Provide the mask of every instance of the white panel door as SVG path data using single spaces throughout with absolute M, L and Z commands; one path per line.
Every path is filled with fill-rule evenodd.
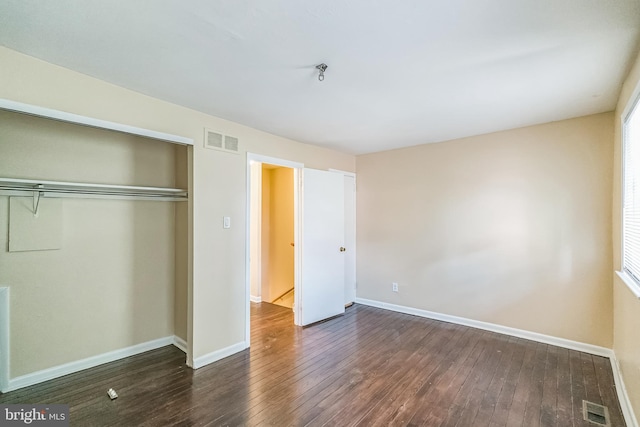
M 356 296 L 356 196 L 355 177 L 351 176 L 345 175 L 344 180 L 345 219 L 345 245 L 346 250 L 345 255 L 345 297 L 344 304 L 347 305 L 355 302 Z
M 340 250 L 344 245 L 344 176 L 337 173 L 304 168 L 303 172 L 302 191 L 301 270 L 299 292 L 300 325 L 304 326 L 344 313 L 344 252 Z

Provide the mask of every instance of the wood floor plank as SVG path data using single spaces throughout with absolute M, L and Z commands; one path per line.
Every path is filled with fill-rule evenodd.
M 420 386 L 411 398 L 403 402 L 396 402 L 400 405 L 392 412 L 389 423 L 399 425 L 410 424 L 410 420 L 421 405 L 420 403 L 438 382 L 439 376 L 442 375 L 446 367 L 446 361 L 450 356 L 454 352 L 458 349 L 457 344 L 465 332 L 464 328 L 454 326 L 450 334 L 443 338 L 444 343 L 434 343 L 437 350 L 430 352 L 433 361 L 423 368 L 421 375 L 423 379 Z
M 569 364 L 569 350 L 561 348 L 557 348 L 557 370 L 558 374 L 557 383 L 557 425 L 562 427 L 567 426 L 573 426 L 574 424 L 572 417 L 571 383 L 571 374 Z
M 484 344 L 480 341 L 483 335 L 472 330 L 472 334 L 467 334 L 465 344 L 459 343 L 455 346 L 460 350 L 449 353 L 447 364 L 442 374 L 434 383 L 421 400 L 410 423 L 420 425 L 432 425 L 436 423 L 441 424 L 447 418 L 450 403 L 470 374 L 473 366 L 481 353 Z
M 474 421 L 475 425 L 486 425 L 490 424 L 493 417 L 500 393 L 504 386 L 506 377 L 513 361 L 514 354 L 516 347 L 517 338 L 511 337 L 506 348 L 502 351 L 502 355 L 491 380 L 487 388 L 483 401 Z
M 584 381 L 586 395 L 586 399 L 591 402 L 599 404 L 603 403 L 600 395 L 600 391 L 597 382 L 595 368 L 592 355 L 581 353 L 580 355 L 582 363 L 582 369 Z
M 72 426 L 323 426 L 381 426 L 396 425 L 455 426 L 510 426 L 530 425 L 585 426 L 581 412 L 583 398 L 609 407 L 613 426 L 624 425 L 608 359 L 490 332 L 355 304 L 340 317 L 306 328 L 294 327 L 292 310 L 270 304 L 251 304 L 251 348 L 194 371 L 186 367 L 184 354 L 172 345 L 12 392 L 0 395 L 0 403 L 69 403 Z M 118 399 L 111 401 L 105 393 L 111 386 L 119 392 Z
M 432 361 L 437 358 L 443 361 L 450 357 L 451 352 L 473 337 L 465 328 L 455 328 L 446 334 L 440 334 L 440 344 L 433 340 L 434 344 L 441 348 L 438 354 L 424 352 L 421 346 L 412 348 L 413 353 L 417 359 L 416 369 L 406 369 L 403 361 L 394 367 L 396 373 L 386 387 L 378 387 L 381 391 L 375 394 L 373 401 L 387 402 L 387 406 L 393 408 L 394 404 L 388 404 L 391 400 L 395 401 L 395 407 L 406 412 L 408 408 L 406 404 L 409 400 L 389 399 L 389 394 L 393 392 L 397 393 L 401 389 L 391 386 L 410 381 L 416 377 L 422 378 L 419 386 L 416 382 L 409 390 L 413 399 L 420 399 L 421 394 L 438 382 L 438 373 L 434 370 L 429 371 L 429 364 L 433 365 Z M 354 425 L 370 425 L 369 421 L 361 422 L 360 419 L 367 415 L 375 406 L 361 399 L 356 411 L 348 412 L 344 418 L 354 420 Z M 441 362 L 440 367 L 445 365 Z M 378 417 L 379 422 L 383 420 Z
M 466 352 L 460 353 L 455 349 L 448 356 L 444 363 L 441 363 L 439 369 L 435 370 L 435 374 L 428 387 L 423 387 L 416 396 L 413 410 L 414 414 L 409 422 L 410 425 L 429 425 L 442 424 L 448 415 L 448 408 L 449 404 L 442 400 L 446 395 L 445 391 L 451 384 L 462 364 L 472 348 L 468 348 Z M 439 406 L 438 402 L 439 400 L 445 403 L 444 408 Z M 465 378 L 457 381 L 464 382 Z
M 569 350 L 570 368 L 571 375 L 572 405 L 573 420 L 574 426 L 587 427 L 592 427 L 588 422 L 583 419 L 582 408 L 582 402 L 586 397 L 586 393 L 582 366 L 581 353 L 573 350 Z
M 326 371 L 320 373 L 310 380 L 302 380 L 307 387 L 301 395 L 288 405 L 289 410 L 276 413 L 276 419 L 269 420 L 276 425 L 292 425 L 289 423 L 301 423 L 301 418 L 309 417 L 308 412 L 314 410 L 318 404 L 332 394 L 335 389 L 346 380 L 357 381 L 365 374 L 361 367 L 374 360 L 387 357 L 393 354 L 393 350 L 383 351 L 380 347 L 379 341 L 385 342 L 394 337 L 398 329 L 405 323 L 399 320 L 392 322 L 384 322 L 377 326 L 382 330 L 372 330 L 372 334 L 357 340 L 354 347 L 342 349 L 338 357 L 333 358 L 335 367 L 328 370 L 331 374 L 327 376 Z M 268 419 L 274 415 L 266 412 L 261 417 L 251 421 L 262 421 L 265 415 Z
M 487 353 L 488 358 L 486 364 L 481 371 L 477 372 L 477 377 L 469 396 L 470 396 L 460 414 L 460 418 L 456 421 L 456 426 L 476 425 L 475 420 L 481 410 L 488 403 L 485 399 L 489 387 L 494 378 L 495 373 L 501 360 L 503 360 L 503 353 L 511 337 L 496 335 L 492 336 L 496 343 L 491 347 L 491 351 Z
M 430 362 L 433 356 L 429 352 L 421 351 L 421 360 L 411 368 L 407 370 L 403 380 L 391 385 L 388 394 L 382 399 L 377 402 L 371 402 L 369 406 L 369 412 L 361 419 L 354 423 L 363 426 L 387 425 L 396 412 L 401 409 L 404 404 L 416 395 L 426 381 Z M 449 334 L 440 334 L 436 333 L 431 335 L 432 339 L 429 344 L 429 347 L 438 347 L 443 341 L 448 339 Z M 478 333 L 478 340 L 482 336 Z
M 619 402 L 617 398 L 617 394 L 613 377 L 610 360 L 606 358 L 597 356 L 593 356 L 594 365 L 596 372 L 597 382 L 600 392 L 601 400 L 604 406 L 608 407 L 610 411 L 611 425 L 614 426 L 624 426 L 625 424 Z M 615 406 L 615 410 L 611 410 L 611 406 Z
M 558 379 L 557 368 L 557 355 L 556 348 L 552 346 L 548 347 L 543 386 L 542 401 L 540 411 L 540 425 L 552 427 L 557 425 L 557 383 Z
M 544 375 L 547 357 L 548 344 L 538 344 L 535 357 L 530 386 L 530 391 L 528 397 L 524 416 L 523 425 L 525 427 L 539 426 L 544 385 Z
M 489 366 L 495 355 L 497 343 L 501 342 L 503 337 L 493 333 L 487 332 L 483 332 L 482 349 L 478 358 L 475 362 L 472 370 L 466 378 L 454 398 L 449 407 L 447 416 L 443 423 L 443 425 L 448 427 L 458 425 L 462 422 L 464 422 L 463 418 L 473 416 L 471 415 L 473 405 L 469 405 L 473 391 L 480 378 Z
M 378 341 L 378 345 L 384 347 L 382 364 L 375 365 L 375 369 L 371 371 L 365 370 L 366 374 L 358 379 L 358 381 L 351 381 L 347 384 L 344 384 L 339 388 L 337 393 L 332 393 L 321 401 L 309 409 L 302 420 L 306 423 L 312 422 L 317 423 L 322 423 L 328 412 L 323 409 L 330 407 L 335 411 L 338 412 L 340 405 L 344 403 L 341 392 L 347 392 L 356 394 L 358 390 L 362 390 L 364 386 L 375 380 L 385 377 L 391 369 L 395 369 L 398 363 L 409 357 L 412 352 L 406 348 L 412 346 L 411 340 L 401 341 L 402 333 L 396 329 L 394 339 L 383 343 Z M 354 360 L 355 365 L 361 370 L 362 365 L 358 360 Z M 418 333 L 413 339 L 420 340 L 423 333 Z
M 515 393 L 517 384 L 517 380 L 520 374 L 522 368 L 525 355 L 525 346 L 522 339 L 515 338 L 511 342 L 515 348 L 513 356 L 509 367 L 505 374 L 503 384 L 498 397 L 493 415 L 490 421 L 491 425 L 499 426 L 503 426 L 507 425 L 507 419 Z
M 529 395 L 531 391 L 532 378 L 538 344 L 531 341 L 525 341 L 525 353 L 522 366 L 519 373 L 515 390 L 507 418 L 507 425 L 510 426 L 522 425 Z

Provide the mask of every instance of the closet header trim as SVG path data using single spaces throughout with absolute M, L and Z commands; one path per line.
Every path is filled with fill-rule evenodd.
M 64 122 L 96 128 L 110 130 L 125 133 L 176 144 L 185 145 L 193 145 L 193 139 L 170 134 L 103 120 L 37 106 L 0 98 L 0 109 Z

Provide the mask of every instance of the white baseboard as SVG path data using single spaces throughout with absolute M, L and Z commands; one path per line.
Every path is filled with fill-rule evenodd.
M 249 347 L 246 342 L 243 341 L 230 346 L 210 353 L 196 358 L 193 360 L 193 364 L 192 368 L 197 369 L 204 366 L 222 359 L 244 350 Z
M 476 328 L 535 341 L 595 355 L 610 358 L 617 394 L 626 423 L 630 427 L 639 427 L 630 401 L 627 392 L 614 351 L 608 348 L 598 346 L 519 329 L 435 312 L 409 307 L 360 298 L 356 298 L 356 303 L 402 313 Z
M 187 352 L 187 344 L 185 340 L 177 336 L 173 336 L 173 340 L 172 344 L 186 354 Z
M 618 361 L 615 354 L 611 354 L 610 361 L 613 373 L 617 394 L 624 418 L 628 427 L 638 427 L 638 421 L 636 417 L 627 392 Z
M 611 349 L 594 345 L 551 336 L 543 334 L 476 320 L 455 316 L 409 307 L 386 303 L 368 299 L 356 298 L 356 303 L 403 313 L 432 319 L 476 328 L 522 338 L 543 343 L 579 351 L 595 355 L 606 357 L 610 357 L 614 354 Z
M 40 383 L 49 380 L 107 363 L 155 349 L 169 345 L 173 345 L 175 341 L 174 336 L 169 336 L 113 351 L 57 366 L 10 379 L 7 388 L 2 390 L 3 393 L 15 390 Z
M 250 301 L 254 303 L 261 303 L 261 301 L 262 301 L 260 296 L 255 296 L 251 295 L 250 297 Z

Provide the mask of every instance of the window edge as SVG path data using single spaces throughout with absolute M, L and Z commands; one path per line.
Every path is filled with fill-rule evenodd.
M 634 295 L 637 299 L 640 299 L 640 284 L 639 284 L 630 276 L 625 272 L 623 271 L 615 271 L 618 276 L 625 284 Z

